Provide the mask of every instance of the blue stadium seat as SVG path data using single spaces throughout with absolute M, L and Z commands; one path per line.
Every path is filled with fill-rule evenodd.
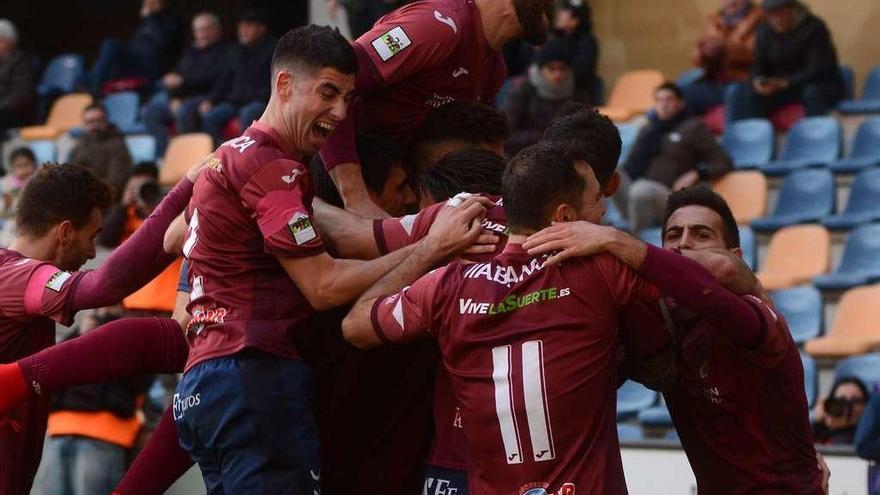
M 808 117 L 795 124 L 789 132 L 786 144 L 778 159 L 765 165 L 761 169 L 766 175 L 775 176 L 785 175 L 795 170 L 815 166 L 825 166 L 835 161 L 840 157 L 842 146 L 842 128 L 839 122 L 833 117 Z
M 635 424 L 627 423 L 617 423 L 617 429 L 619 441 L 627 442 L 628 441 L 639 441 L 644 439 L 644 435 L 640 426 Z
M 757 232 L 771 232 L 790 225 L 818 222 L 831 215 L 835 209 L 836 196 L 834 179 L 830 171 L 826 169 L 810 169 L 796 171 L 786 177 L 782 185 L 775 210 L 769 215 L 752 222 L 751 227 Z
M 794 340 L 798 344 L 802 344 L 809 340 L 818 336 L 822 332 L 823 312 L 823 304 L 821 294 L 814 286 L 800 286 L 771 292 L 771 296 L 777 309 L 784 317 Z
M 840 69 L 841 75 L 844 81 L 845 87 L 845 91 L 844 100 L 851 100 L 855 98 L 855 75 L 854 71 L 850 66 L 844 65 L 840 65 Z
M 43 73 L 37 88 L 37 94 L 41 96 L 53 94 L 63 94 L 72 92 L 76 89 L 76 85 L 84 73 L 84 63 L 83 56 L 79 54 L 62 54 L 51 60 Z
M 619 159 L 618 165 L 623 164 L 626 160 L 636 139 L 636 138 L 641 127 L 636 124 L 630 123 L 624 123 L 620 124 L 616 124 L 622 141 L 621 152 Z
M 603 219 L 604 223 L 615 227 L 621 230 L 628 231 L 629 229 L 629 224 L 628 222 L 617 208 L 614 202 L 610 198 L 605 198 L 606 212 Z
M 872 68 L 867 77 L 861 97 L 859 99 L 843 101 L 838 106 L 838 110 L 843 113 L 875 113 L 880 112 L 880 64 Z
M 818 372 L 815 360 L 810 356 L 800 351 L 800 356 L 804 371 L 804 382 L 807 402 L 810 409 L 814 404 L 818 389 Z
M 617 390 L 617 417 L 618 421 L 635 417 L 639 411 L 655 405 L 659 394 L 634 381 L 628 380 Z
M 880 221 L 880 168 L 876 167 L 864 170 L 857 175 L 852 185 L 848 202 L 843 213 L 829 217 L 822 223 L 830 230 L 847 230 L 865 223 Z
M 757 240 L 754 232 L 749 226 L 739 226 L 740 242 L 740 246 L 743 253 L 743 259 L 748 266 L 754 271 L 757 269 Z
M 834 162 L 829 166 L 834 173 L 856 173 L 862 169 L 880 164 L 880 117 L 875 117 L 866 120 L 859 126 L 852 145 L 852 148 L 848 156 L 840 160 Z
M 857 286 L 871 284 L 880 279 L 880 228 L 880 224 L 866 224 L 852 230 L 846 244 L 839 267 L 832 274 L 817 276 L 814 280 L 814 284 L 817 288 L 825 290 L 845 290 Z
M 124 137 L 126 145 L 134 163 L 145 161 L 151 162 L 156 160 L 156 145 L 155 138 L 150 135 L 128 135 Z
M 33 151 L 38 165 L 41 165 L 47 162 L 56 162 L 56 146 L 54 141 L 50 140 L 38 140 L 36 141 L 31 141 L 27 143 L 28 147 Z
M 146 130 L 143 125 L 137 122 L 138 118 L 140 103 L 140 99 L 138 93 L 133 91 L 125 91 L 111 94 L 104 98 L 102 102 L 107 112 L 108 120 L 115 125 L 124 134 L 142 133 Z
M 869 390 L 873 390 L 874 386 L 880 385 L 880 353 L 872 353 L 845 358 L 838 363 L 835 374 L 835 381 L 844 377 L 853 376 L 861 379 L 868 386 Z
M 671 428 L 673 425 L 671 417 L 667 407 L 664 403 L 657 406 L 650 407 L 639 412 L 638 417 L 639 422 L 645 426 L 659 428 Z
M 688 86 L 694 83 L 700 79 L 705 75 L 705 70 L 701 68 L 692 68 L 682 73 L 676 81 L 676 84 L 680 87 Z
M 662 247 L 662 227 L 653 227 L 641 231 L 638 235 L 639 239 L 648 244 L 650 244 L 658 247 Z
M 771 121 L 764 119 L 744 119 L 731 122 L 728 126 L 722 138 L 722 144 L 731 157 L 737 169 L 758 168 L 768 164 L 773 156 L 775 145 L 775 134 Z

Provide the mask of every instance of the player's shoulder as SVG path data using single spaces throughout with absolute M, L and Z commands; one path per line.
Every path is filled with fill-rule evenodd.
M 441 0 L 437 1 L 418 1 L 399 8 L 380 19 L 366 36 L 358 40 L 359 44 L 366 45 L 389 36 L 401 44 L 401 49 L 407 44 L 423 41 L 429 41 L 433 43 L 444 40 L 455 41 L 459 40 L 463 34 L 472 30 L 475 19 L 473 13 L 474 8 L 472 0 Z
M 26 257 L 14 251 L 6 249 L 0 249 L 0 272 L 4 281 L 8 283 L 12 281 L 18 276 L 28 277 L 28 275 L 42 265 L 47 264 L 45 262 Z

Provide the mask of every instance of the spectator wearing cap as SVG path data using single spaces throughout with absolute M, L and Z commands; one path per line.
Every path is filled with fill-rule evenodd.
M 567 43 L 571 54 L 571 66 L 575 79 L 576 86 L 581 94 L 590 97 L 590 102 L 597 103 L 602 95 L 596 94 L 597 66 L 599 55 L 599 47 L 598 42 L 592 31 L 591 9 L 586 0 L 565 0 L 558 6 L 553 22 L 553 35 Z
M 35 87 L 33 67 L 30 58 L 17 46 L 18 36 L 16 28 L 12 22 L 7 19 L 0 19 L 0 139 L 2 139 L 6 130 L 23 125 L 29 120 L 35 98 L 34 87 Z
M 215 13 L 203 12 L 193 17 L 192 24 L 193 42 L 181 58 L 174 70 L 164 75 L 160 82 L 161 88 L 145 106 L 142 111 L 143 121 L 149 133 L 156 138 L 158 155 L 164 154 L 169 137 L 166 125 L 175 121 L 176 133 L 190 133 L 199 131 L 198 107 L 223 74 L 229 47 L 222 39 L 222 26 L 219 18 Z
M 845 95 L 845 85 L 839 69 L 837 54 L 829 31 L 825 23 L 811 12 L 806 5 L 796 0 L 764 0 L 762 5 L 766 13 L 766 21 L 759 26 L 756 37 L 755 60 L 751 73 L 751 91 L 747 92 L 747 106 L 745 110 L 751 117 L 765 117 L 774 109 L 793 102 L 803 103 L 808 116 L 824 115 Z
M 271 81 L 271 61 L 276 41 L 268 34 L 268 20 L 266 14 L 258 10 L 251 10 L 242 15 L 237 26 L 238 43 L 231 48 L 227 56 L 227 62 L 224 73 L 213 87 L 208 97 L 200 103 L 199 108 L 203 130 L 212 135 L 217 145 L 222 141 L 222 129 L 229 121 L 237 116 L 243 129 L 263 114 L 270 95 Z
M 751 0 L 721 0 L 721 8 L 709 16 L 704 33 L 694 46 L 692 57 L 693 64 L 704 71 L 703 76 L 694 83 L 681 87 L 690 112 L 701 114 L 713 106 L 723 103 L 726 95 L 735 83 L 740 83 L 748 80 L 751 66 L 754 59 L 755 33 L 764 16 L 764 11 Z
M 511 129 L 511 135 L 505 146 L 506 152 L 512 155 L 521 149 L 539 141 L 547 125 L 563 104 L 573 99 L 583 99 L 582 94 L 577 91 L 574 74 L 571 65 L 572 56 L 569 43 L 560 39 L 554 39 L 547 43 L 538 53 L 535 64 L 529 69 L 528 78 L 509 97 L 504 107 Z
M 113 124 L 108 122 L 107 111 L 99 104 L 92 104 L 85 109 L 83 114 L 84 128 L 84 133 L 79 137 L 70 157 L 70 163 L 83 166 L 93 171 L 97 176 L 113 186 L 118 197 L 121 193 L 132 172 L 132 161 L 122 134 Z

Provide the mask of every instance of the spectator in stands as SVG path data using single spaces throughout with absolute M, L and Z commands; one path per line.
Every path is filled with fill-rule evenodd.
M 143 78 L 149 83 L 158 79 L 176 60 L 182 41 L 182 22 L 171 10 L 165 0 L 143 0 L 139 11 L 140 20 L 131 39 L 125 44 L 115 39 L 107 39 L 103 42 L 97 59 L 89 76 L 92 92 L 99 95 L 104 81 L 115 78 Z
M 568 101 L 575 99 L 583 99 L 582 95 L 576 91 L 575 78 L 571 65 L 572 56 L 569 43 L 555 38 L 543 46 L 538 54 L 536 64 L 529 69 L 528 78 L 510 96 L 504 107 L 512 132 L 505 146 L 506 152 L 510 155 L 539 141 L 547 125 L 560 108 Z
M 276 41 L 268 35 L 268 22 L 266 14 L 256 9 L 245 13 L 240 19 L 237 26 L 238 42 L 227 54 L 227 64 L 224 73 L 214 86 L 209 96 L 200 103 L 199 110 L 204 131 L 212 135 L 217 145 L 222 141 L 222 129 L 232 119 L 237 116 L 243 129 L 247 127 L 263 113 L 269 98 L 270 90 L 271 61 Z
M 0 195 L 2 195 L 2 202 L 0 210 L 0 218 L 9 219 L 14 218 L 14 213 L 18 198 L 25 185 L 37 168 L 36 158 L 32 150 L 26 147 L 21 147 L 12 151 L 9 160 L 9 172 L 0 182 Z
M 18 36 L 16 28 L 12 22 L 7 19 L 0 19 L 0 140 L 8 129 L 21 126 L 29 120 L 35 96 L 34 90 L 35 82 L 32 61 L 24 52 L 17 47 Z
M 84 125 L 84 133 L 79 138 L 71 153 L 70 162 L 90 169 L 100 178 L 104 180 L 114 187 L 118 197 L 131 174 L 132 160 L 122 134 L 113 124 L 108 122 L 106 110 L 99 104 L 92 104 L 85 109 L 83 117 Z
M 356 39 L 369 30 L 377 20 L 405 2 L 400 0 L 325 0 L 328 16 L 335 21 L 340 5 L 345 8 L 351 39 Z
M 114 248 L 131 236 L 134 232 L 152 212 L 161 200 L 161 192 L 158 182 L 159 170 L 153 162 L 141 162 L 134 167 L 130 177 L 121 192 L 121 200 L 112 206 L 106 215 L 98 241 L 103 247 Z
M 869 400 L 857 427 L 854 442 L 855 449 L 859 456 L 871 462 L 868 474 L 868 495 L 880 495 L 880 458 L 880 392 L 875 385 L 874 391 Z
M 828 397 L 818 403 L 814 409 L 815 417 L 813 424 L 814 442 L 821 444 L 854 444 L 856 428 L 868 402 L 869 394 L 867 387 L 860 379 L 853 377 L 844 377 L 834 383 Z
M 721 0 L 721 9 L 710 15 L 704 33 L 694 47 L 692 58 L 693 64 L 704 71 L 703 76 L 695 82 L 682 88 L 689 110 L 700 115 L 713 106 L 721 104 L 728 98 L 725 93 L 732 84 L 748 80 L 751 66 L 754 58 L 755 32 L 764 16 L 764 11 L 751 0 Z
M 592 31 L 592 15 L 590 5 L 584 0 L 563 0 L 557 8 L 553 23 L 553 35 L 568 44 L 572 56 L 571 65 L 578 90 L 593 103 L 597 103 L 601 95 L 596 93 L 597 66 L 599 55 L 599 49 L 598 42 Z
M 732 161 L 700 118 L 690 118 L 686 112 L 682 92 L 674 83 L 666 82 L 656 89 L 654 111 L 648 116 L 649 122 L 640 130 L 621 175 L 622 184 L 614 198 L 622 212 L 626 212 L 634 233 L 659 223 L 665 210 L 666 200 L 670 192 L 693 186 L 702 180 L 715 180 L 732 169 Z
M 208 12 L 202 12 L 193 17 L 192 24 L 193 44 L 186 51 L 172 72 L 166 73 L 160 82 L 161 89 L 143 108 L 143 121 L 149 133 L 156 137 L 157 153 L 161 156 L 165 152 L 169 138 L 166 126 L 173 121 L 176 126 L 176 133 L 187 133 L 199 131 L 198 107 L 223 74 L 229 47 L 222 40 L 222 26 L 218 15 Z
M 142 376 L 101 384 L 75 386 L 53 394 L 47 428 L 48 440 L 43 460 L 50 466 L 43 481 L 42 494 L 61 495 L 110 494 L 124 475 L 129 454 L 136 441 L 142 424 L 135 413 L 150 382 L 149 377 Z M 75 338 L 119 317 L 118 308 L 108 308 L 86 316 L 77 330 L 65 340 Z
M 824 22 L 813 14 L 804 4 L 796 0 L 764 0 L 763 6 L 766 11 L 766 21 L 759 26 L 756 37 L 755 60 L 751 73 L 751 91 L 747 92 L 747 110 L 751 116 L 765 117 L 774 109 L 793 102 L 799 102 L 804 105 L 808 116 L 823 115 L 845 95 L 845 84 L 839 69 L 837 54 L 829 31 Z

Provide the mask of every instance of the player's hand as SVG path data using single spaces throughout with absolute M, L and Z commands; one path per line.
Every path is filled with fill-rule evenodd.
M 482 225 L 487 209 L 493 204 L 489 199 L 481 196 L 472 196 L 459 203 L 450 201 L 446 205 L 438 214 L 426 238 L 427 243 L 444 257 L 460 252 L 472 245 L 483 231 Z
M 691 170 L 686 172 L 677 178 L 673 185 L 673 191 L 676 191 L 690 187 L 698 183 L 699 181 L 699 173 L 695 170 Z
M 187 171 L 186 176 L 191 182 L 195 183 L 198 178 L 201 174 L 202 170 L 210 163 L 215 161 L 215 156 L 213 152 L 206 156 L 198 163 L 194 165 Z
M 545 266 L 555 264 L 572 257 L 588 256 L 607 251 L 607 242 L 616 230 L 612 227 L 599 225 L 584 221 L 556 223 L 530 236 L 523 246 L 530 255 L 535 255 L 556 252 L 545 261 Z
M 484 233 L 480 234 L 472 245 L 465 250 L 463 254 L 486 254 L 495 252 L 497 245 L 500 241 L 500 237 L 494 234 L 488 233 L 485 230 Z

